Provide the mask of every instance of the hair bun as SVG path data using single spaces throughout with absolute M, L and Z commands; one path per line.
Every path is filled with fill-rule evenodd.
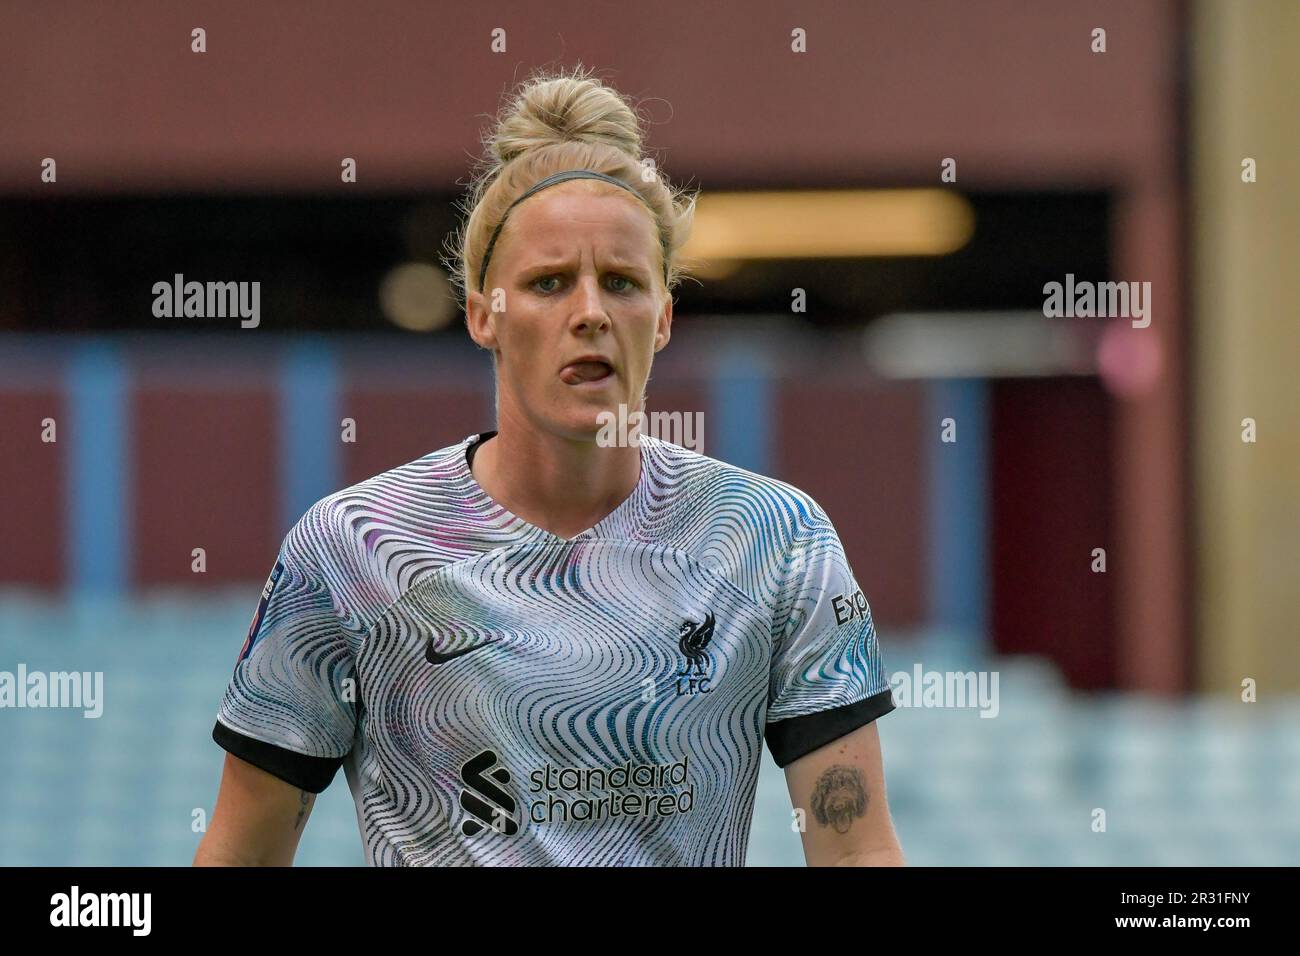
M 452 277 L 460 304 L 466 305 L 472 292 L 483 292 L 491 247 L 515 201 L 542 180 L 565 170 L 583 169 L 611 176 L 637 195 L 653 219 L 664 273 L 663 292 L 669 295 L 685 274 L 681 254 L 692 230 L 696 194 L 673 186 L 664 173 L 643 157 L 643 116 L 624 95 L 580 65 L 571 70 L 533 72 L 508 94 L 482 139 L 482 150 L 467 192 L 457 204 L 463 216 L 460 227 L 446 241 L 443 261 Z
M 529 150 L 565 142 L 602 143 L 615 147 L 640 161 L 642 145 L 642 130 L 635 112 L 622 95 L 579 67 L 570 74 L 550 75 L 524 82 L 504 112 L 488 145 L 491 153 L 500 165 L 505 165 Z

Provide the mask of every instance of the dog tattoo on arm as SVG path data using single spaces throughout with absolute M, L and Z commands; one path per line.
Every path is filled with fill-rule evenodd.
M 862 772 L 854 767 L 843 765 L 834 765 L 821 774 L 814 787 L 811 804 L 814 817 L 822 827 L 830 826 L 839 834 L 847 833 L 855 820 L 864 816 L 869 802 L 869 798 Z

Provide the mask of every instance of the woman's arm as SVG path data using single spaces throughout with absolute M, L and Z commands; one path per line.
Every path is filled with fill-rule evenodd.
M 898 866 L 906 865 L 889 815 L 877 724 L 873 721 L 790 763 L 785 770 L 793 808 L 803 811 L 802 841 L 808 866 L 845 865 Z
M 314 805 L 315 794 L 302 790 L 231 754 L 227 754 L 216 805 L 210 825 L 196 852 L 193 866 L 291 866 L 299 840 Z

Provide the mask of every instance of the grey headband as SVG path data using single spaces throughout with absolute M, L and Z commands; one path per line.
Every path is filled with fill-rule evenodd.
M 535 193 L 550 186 L 569 180 L 583 178 L 603 180 L 624 189 L 641 198 L 635 189 L 619 179 L 596 171 L 584 169 L 572 169 L 556 173 L 541 180 L 528 189 L 512 202 L 493 231 L 486 249 L 479 273 L 478 290 L 483 291 L 487 268 L 496 242 L 510 212 L 515 206 Z M 665 283 L 667 280 L 668 257 L 665 249 L 664 259 L 665 273 Z

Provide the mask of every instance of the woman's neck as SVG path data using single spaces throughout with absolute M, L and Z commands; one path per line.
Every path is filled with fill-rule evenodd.
M 472 474 L 485 493 L 516 516 L 559 537 L 572 538 L 599 523 L 631 495 L 640 478 L 640 449 L 636 446 L 602 447 L 593 440 L 575 440 L 519 426 L 502 416 L 497 435 L 483 443 L 472 458 Z

